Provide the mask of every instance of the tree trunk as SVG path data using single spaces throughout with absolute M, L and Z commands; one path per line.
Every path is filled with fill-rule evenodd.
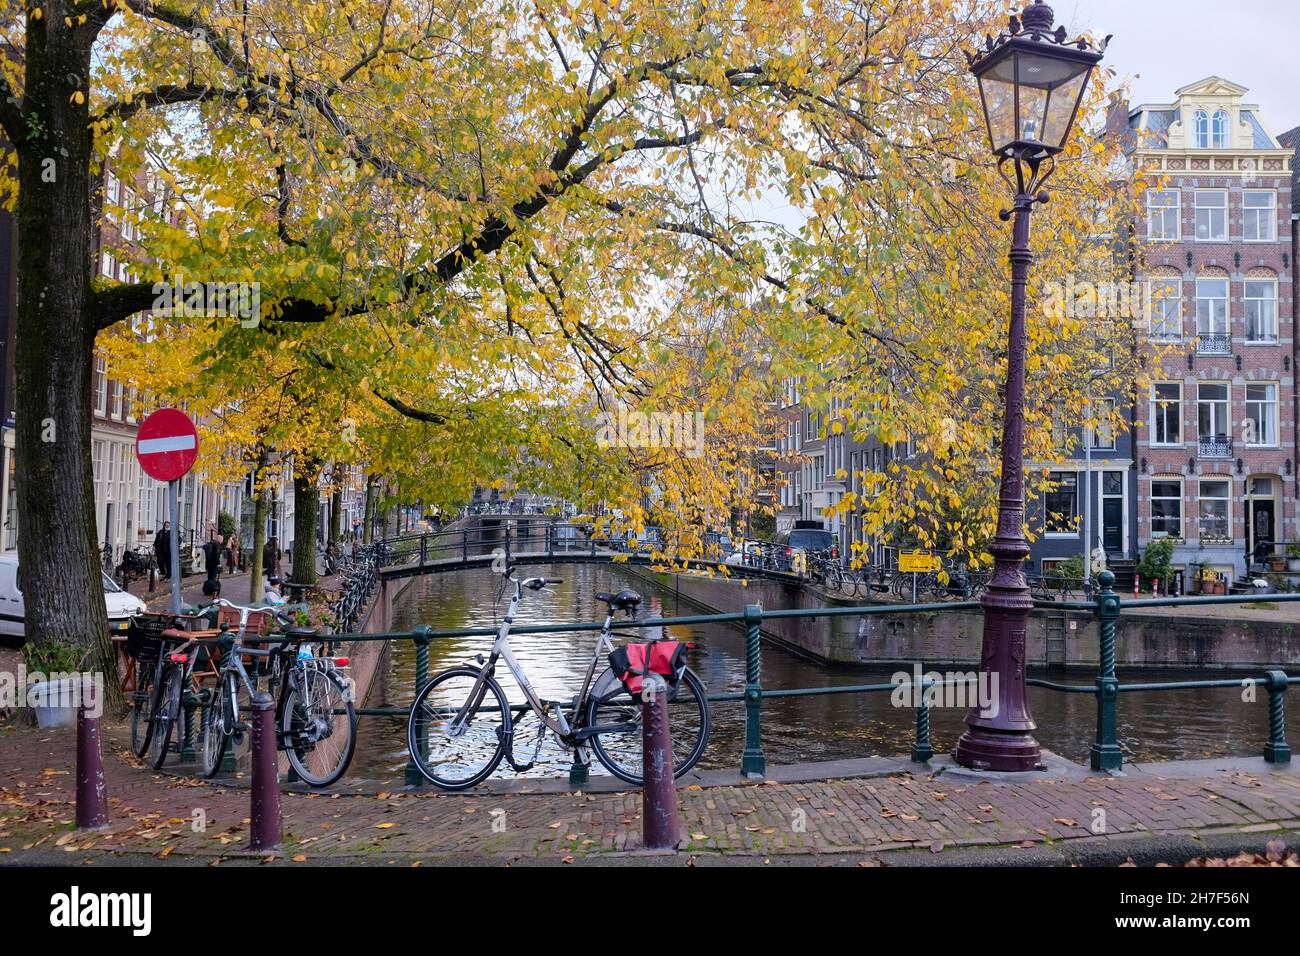
M 316 583 L 316 546 L 317 526 L 320 497 L 318 481 L 319 462 L 307 459 L 300 455 L 295 458 L 293 479 L 295 496 L 293 556 L 293 579 L 297 584 L 311 585 Z
M 19 539 L 19 583 L 25 595 L 26 637 L 38 643 L 57 641 L 97 644 L 110 703 L 122 703 L 115 653 L 109 634 L 98 552 L 91 460 L 91 381 L 97 318 L 92 294 L 91 139 L 86 88 L 96 27 L 85 25 L 69 30 L 63 21 L 71 8 L 62 0 L 50 0 L 41 20 L 28 20 L 24 101 L 29 130 L 15 144 L 19 156 L 18 236 L 18 300 L 15 349 L 16 417 L 15 451 L 17 507 L 22 523 Z
M 264 590 L 262 582 L 264 571 L 263 553 L 266 542 L 266 526 L 269 503 L 264 472 L 268 458 L 266 450 L 259 450 L 254 473 L 254 510 L 252 544 L 252 551 L 249 564 L 250 585 L 249 590 L 249 600 L 251 605 L 260 605 L 264 598 Z
M 364 509 L 363 534 L 363 540 L 366 545 L 370 544 L 373 539 L 374 516 L 375 510 L 375 475 L 366 475 L 366 491 Z

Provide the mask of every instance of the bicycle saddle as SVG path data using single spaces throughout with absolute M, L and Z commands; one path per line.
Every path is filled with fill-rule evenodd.
M 634 612 L 642 600 L 641 595 L 629 589 L 625 589 L 615 594 L 607 592 L 598 592 L 595 598 L 608 604 L 611 609 L 620 609 L 630 613 Z

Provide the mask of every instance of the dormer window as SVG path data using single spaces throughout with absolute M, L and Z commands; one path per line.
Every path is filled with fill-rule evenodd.
M 1208 114 L 1203 110 L 1197 110 L 1194 115 L 1194 140 L 1196 148 L 1208 148 L 1209 144 L 1209 133 Z
M 1224 149 L 1229 147 L 1228 134 L 1228 113 L 1224 110 L 1218 110 L 1213 115 L 1211 128 L 1213 148 Z

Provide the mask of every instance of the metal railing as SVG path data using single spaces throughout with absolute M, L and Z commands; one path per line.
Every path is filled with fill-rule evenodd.
M 1231 353 L 1231 333 L 1205 332 L 1199 332 L 1197 340 L 1197 353 L 1204 355 L 1226 355 Z
M 1199 437 L 1198 442 L 1198 457 L 1210 459 L 1224 459 L 1231 458 L 1233 453 L 1233 441 L 1231 437 L 1225 436 L 1215 436 L 1213 437 Z
M 937 693 L 948 687 L 970 686 L 973 674 L 938 681 L 923 675 L 919 685 L 911 681 L 819 687 L 766 688 L 762 680 L 762 629 L 764 622 L 784 619 L 936 613 L 935 605 L 874 605 L 768 610 L 750 604 L 741 612 L 632 620 L 618 623 L 618 631 L 727 623 L 745 629 L 745 682 L 743 690 L 708 694 L 708 701 L 724 704 L 742 703 L 745 709 L 744 745 L 738 760 L 742 775 L 760 776 L 766 773 L 762 716 L 763 702 L 776 699 L 847 694 L 900 693 L 915 713 L 910 759 L 923 764 L 935 754 L 930 737 L 930 713 Z M 1261 754 L 1271 764 L 1289 763 L 1291 752 L 1285 736 L 1285 694 L 1288 687 L 1300 681 L 1276 667 L 1250 677 L 1122 683 L 1115 670 L 1115 630 L 1124 604 L 1113 588 L 1114 575 L 1104 570 L 1099 576 L 1095 601 L 1035 602 L 1037 606 L 1059 610 L 1087 611 L 1096 615 L 1100 629 L 1098 674 L 1091 685 L 1027 678 L 1027 684 L 1055 692 L 1096 696 L 1096 736 L 1090 748 L 1090 766 L 1097 771 L 1120 771 L 1124 762 L 1116 730 L 1120 694 L 1260 686 L 1268 693 L 1267 735 Z M 331 635 L 330 641 L 375 641 L 412 640 L 415 646 L 415 692 L 429 680 L 429 646 L 443 638 L 481 637 L 488 641 L 497 633 L 493 627 L 437 629 L 422 627 L 410 632 Z M 1143 609 L 1193 607 L 1215 604 L 1240 604 L 1259 599 L 1247 595 L 1144 600 L 1135 603 Z M 602 623 L 515 625 L 511 634 L 583 633 L 600 630 Z M 379 707 L 357 709 L 359 716 L 405 716 L 407 708 Z M 968 601 L 943 605 L 942 610 L 977 610 L 981 604 Z M 423 778 L 411 762 L 406 773 L 407 784 L 422 785 Z M 1269 600 L 1283 602 L 1300 601 L 1300 594 L 1270 595 Z

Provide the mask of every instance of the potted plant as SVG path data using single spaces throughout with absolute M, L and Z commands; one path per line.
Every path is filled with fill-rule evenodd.
M 1285 548 L 1285 553 L 1287 561 L 1287 570 L 1291 572 L 1300 572 L 1300 543 L 1288 543 Z
M 28 696 L 38 727 L 44 728 L 75 726 L 84 675 L 81 670 L 89 654 L 89 649 L 83 645 L 58 641 L 47 641 L 40 644 L 30 643 L 23 647 L 24 663 L 29 684 Z
M 1166 582 L 1171 574 L 1174 543 L 1169 537 L 1153 539 L 1148 545 L 1136 568 L 1136 572 L 1139 581 L 1156 582 Z
M 1280 573 L 1284 571 L 1286 567 L 1287 560 L 1283 555 L 1273 552 L 1266 558 L 1269 571 L 1273 573 Z

